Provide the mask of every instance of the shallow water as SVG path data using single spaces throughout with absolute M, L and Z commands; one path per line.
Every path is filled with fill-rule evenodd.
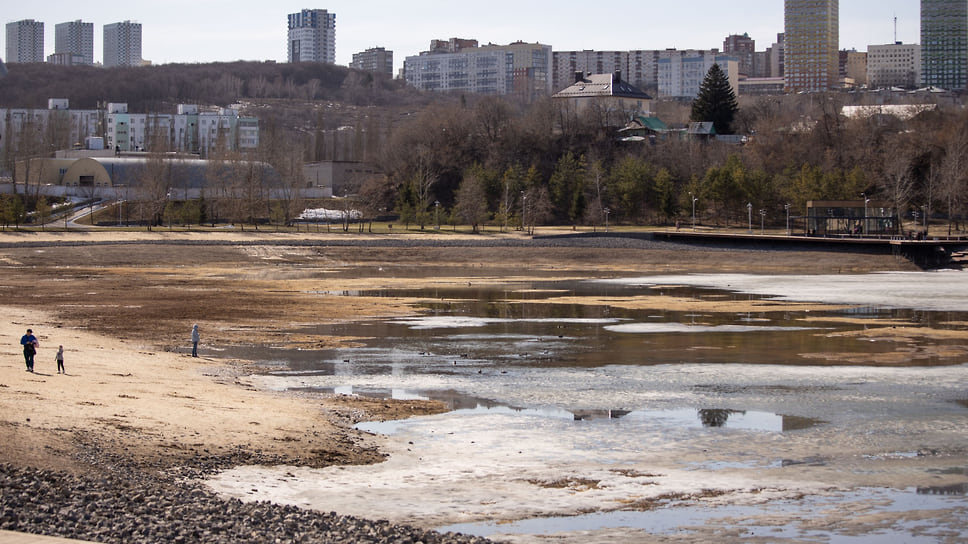
M 359 427 L 388 437 L 391 460 L 380 466 L 293 472 L 296 479 L 280 477 L 278 470 L 233 470 L 210 483 L 225 493 L 364 515 L 376 511 L 395 520 L 449 527 L 462 520 L 476 520 L 460 529 L 485 535 L 492 531 L 537 534 L 549 527 L 600 531 L 626 523 L 663 533 L 655 512 L 626 513 L 619 506 L 626 498 L 673 490 L 695 495 L 707 486 L 746 491 L 769 483 L 800 517 L 816 516 L 813 503 L 791 500 L 789 496 L 830 487 L 825 470 L 841 474 L 836 483 L 868 481 L 887 486 L 910 481 L 912 469 L 884 468 L 883 464 L 939 459 L 933 466 L 917 468 L 917 487 L 931 490 L 934 479 L 955 477 L 954 490 L 968 478 L 942 459 L 964 454 L 968 416 L 965 387 L 968 382 L 964 339 L 916 337 L 903 340 L 845 333 L 902 325 L 959 331 L 968 327 L 968 274 L 959 271 L 851 276 L 800 276 L 688 275 L 581 281 L 472 285 L 447 289 L 361 292 L 353 295 L 411 297 L 423 301 L 416 316 L 309 328 L 299 333 L 363 337 L 363 348 L 318 351 L 254 348 L 245 355 L 276 362 L 281 368 L 254 380 L 272 389 L 442 400 L 453 409 L 447 414 Z M 785 310 L 734 313 L 634 310 L 608 304 L 600 297 L 635 298 L 667 296 L 690 299 L 743 301 L 769 299 L 848 305 L 823 311 Z M 609 487 L 580 494 L 534 488 L 536 482 L 564 474 L 607 483 Z M 670 519 L 703 525 L 725 517 L 757 514 L 720 506 L 686 506 Z M 791 527 L 769 529 L 776 539 L 810 538 L 844 542 L 866 542 L 866 536 L 845 531 L 812 532 Z M 889 367 L 855 363 L 859 360 L 904 353 L 908 361 Z M 930 538 L 897 524 L 886 533 L 915 543 Z M 880 491 L 885 504 L 905 504 L 906 492 Z M 663 467 L 648 483 L 633 474 L 650 472 L 649 467 Z M 944 495 L 964 507 L 964 493 Z M 561 296 L 577 297 L 564 304 L 553 300 Z

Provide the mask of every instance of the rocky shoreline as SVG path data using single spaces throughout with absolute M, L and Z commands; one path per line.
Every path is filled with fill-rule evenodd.
M 422 530 L 414 527 L 308 510 L 265 502 L 243 502 L 236 499 L 224 499 L 197 483 L 185 482 L 126 471 L 107 471 L 101 476 L 77 476 L 62 472 L 0 464 L 0 530 L 13 531 L 107 543 L 205 542 L 210 543 L 332 543 L 343 542 L 385 544 L 483 544 L 491 541 L 479 537 Z

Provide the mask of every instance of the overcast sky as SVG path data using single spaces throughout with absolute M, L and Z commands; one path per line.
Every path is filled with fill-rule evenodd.
M 397 69 L 406 57 L 427 49 L 431 39 L 470 38 L 485 43 L 506 44 L 517 40 L 549 44 L 556 50 L 721 49 L 725 35 L 746 33 L 755 40 L 757 50 L 766 50 L 783 30 L 783 2 L 779 0 L 744 0 L 737 2 L 706 0 L 665 1 L 617 0 L 602 3 L 568 0 L 550 2 L 495 0 L 468 3 L 437 0 L 332 0 L 314 5 L 310 2 L 234 0 L 170 0 L 166 2 L 123 2 L 44 0 L 37 2 L 9 0 L 2 9 L 4 23 L 31 18 L 45 23 L 45 55 L 53 53 L 55 24 L 80 19 L 94 24 L 95 62 L 102 58 L 102 26 L 127 19 L 143 25 L 143 58 L 157 64 L 249 60 L 286 62 L 287 14 L 306 8 L 325 9 L 337 15 L 336 36 L 337 64 L 348 65 L 353 53 L 379 46 L 392 50 Z M 907 43 L 920 42 L 920 4 L 914 0 L 847 0 L 840 3 L 840 48 L 866 51 L 868 45 L 893 43 L 897 16 L 897 40 Z

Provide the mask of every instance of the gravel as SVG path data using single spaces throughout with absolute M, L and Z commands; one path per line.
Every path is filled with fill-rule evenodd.
M 219 543 L 275 543 L 478 544 L 490 542 L 486 539 L 453 533 L 440 533 L 392 523 L 319 512 L 265 502 L 248 502 L 222 498 L 198 484 L 130 470 L 106 471 L 100 476 L 77 476 L 61 472 L 0 464 L 0 530 L 15 531 L 107 543 L 171 543 L 194 542 Z

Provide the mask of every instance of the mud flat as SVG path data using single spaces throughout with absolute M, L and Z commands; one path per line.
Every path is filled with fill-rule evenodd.
M 862 467 L 891 472 L 882 479 L 862 478 L 843 466 L 872 452 L 860 440 L 844 450 L 838 433 L 789 438 L 781 434 L 724 437 L 713 434 L 666 441 L 668 448 L 643 453 L 650 460 L 634 470 L 614 472 L 595 464 L 549 463 L 523 456 L 525 479 L 455 469 L 453 452 L 479 451 L 490 435 L 449 418 L 445 402 L 421 399 L 383 399 L 278 389 L 266 381 L 266 363 L 224 355 L 254 344 L 305 350 L 350 349 L 362 340 L 351 335 L 307 335 L 306 326 L 419 315 L 418 301 L 408 297 L 365 297 L 353 293 L 376 288 L 432 287 L 695 272 L 830 273 L 913 270 L 908 263 L 888 257 L 836 253 L 702 250 L 658 243 L 632 242 L 538 246 L 516 236 L 499 238 L 406 243 L 402 236 L 357 238 L 255 233 L 155 233 L 20 234 L 0 239 L 4 346 L 0 378 L 0 460 L 17 481 L 91 478 L 121 487 L 121 481 L 105 477 L 117 471 L 168 484 L 217 476 L 227 482 L 221 492 L 257 505 L 263 499 L 420 527 L 419 532 L 488 518 L 475 510 L 494 497 L 470 494 L 464 509 L 471 514 L 446 515 L 462 507 L 444 503 L 430 511 L 366 502 L 381 495 L 355 487 L 365 481 L 356 465 L 387 483 L 405 478 L 428 486 L 397 489 L 412 499 L 399 504 L 429 503 L 472 485 L 504 497 L 492 509 L 514 511 L 534 517 L 588 511 L 585 501 L 618 501 L 639 494 L 637 512 L 680 498 L 679 505 L 756 503 L 764 498 L 792 500 L 794 494 L 828 491 L 843 471 L 854 475 L 842 485 L 922 486 L 922 474 L 931 474 L 938 485 L 955 485 L 964 477 L 952 469 L 965 464 L 963 421 L 929 426 L 915 445 L 907 442 L 914 428 L 897 433 L 897 441 L 875 441 L 884 459 Z M 336 507 L 317 499 L 291 499 L 286 493 L 320 477 L 348 485 Z M 387 437 L 351 427 L 356 423 L 434 414 L 405 424 L 401 434 Z M 727 462 L 745 454 L 766 464 L 698 474 L 682 468 L 681 463 Z M 25 372 L 17 340 L 30 327 L 41 340 L 35 374 Z M 407 444 L 427 424 L 452 429 L 455 442 Z M 192 322 L 202 330 L 201 358 L 190 358 L 188 337 Z M 562 508 L 526 507 L 537 490 L 561 502 Z M 42 532 L 49 522 L 30 516 L 18 518 L 18 530 Z M 56 374 L 52 356 L 58 344 L 65 346 L 67 375 Z M 779 483 L 766 489 L 758 478 L 764 469 Z M 875 426 L 870 436 L 893 436 L 889 426 Z M 798 473 L 769 465 L 786 460 Z M 190 483 L 183 493 L 211 493 Z M 950 520 L 963 520 L 963 509 L 950 511 Z M 503 448 L 493 448 L 490 454 L 518 455 Z M 63 494 L 65 484 L 44 484 Z M 253 515 L 238 502 L 240 517 Z M 17 512 L 43 509 L 13 505 Z M 592 539 L 605 542 L 606 528 Z M 527 422 L 546 425 L 546 416 Z

